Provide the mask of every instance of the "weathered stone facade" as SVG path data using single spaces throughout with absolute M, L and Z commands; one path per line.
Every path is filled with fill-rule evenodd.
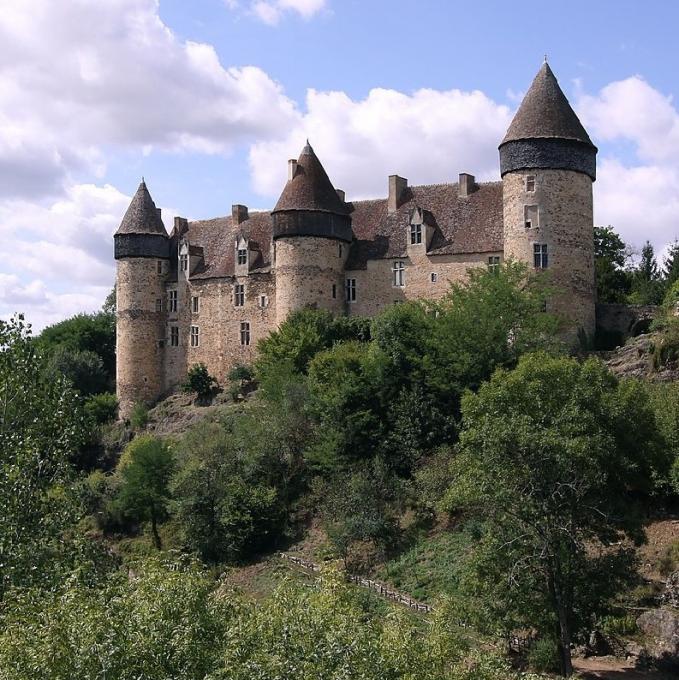
M 546 63 L 536 77 L 500 147 L 501 182 L 476 183 L 473 176 L 462 172 L 457 183 L 409 187 L 407 179 L 392 174 L 387 180 L 387 197 L 350 203 L 333 185 L 308 142 L 298 160 L 288 161 L 288 180 L 273 211 L 249 213 L 246 205 L 233 205 L 230 216 L 191 222 L 179 217 L 168 235 L 143 181 L 115 236 L 115 255 L 118 262 L 118 392 L 121 416 L 126 417 L 136 401 L 153 401 L 182 383 L 190 366 L 202 361 L 221 384 L 235 364 L 252 362 L 257 342 L 278 326 L 293 311 L 310 305 L 340 314 L 374 316 L 391 303 L 443 296 L 452 282 L 464 281 L 471 267 L 492 267 L 509 257 L 551 270 L 555 291 L 550 308 L 568 319 L 571 334 L 595 332 L 592 201 L 596 151 Z M 536 245 L 540 246 L 540 262 L 536 261 Z

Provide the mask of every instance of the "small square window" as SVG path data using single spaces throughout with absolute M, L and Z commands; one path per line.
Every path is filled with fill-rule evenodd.
M 434 272 L 432 272 L 430 276 L 430 279 L 432 283 L 436 283 L 438 280 L 438 274 Z
M 187 271 L 188 267 L 188 255 L 186 254 L 180 254 L 180 270 L 183 271 Z
M 500 256 L 488 256 L 488 270 L 496 273 L 499 269 L 500 263 Z
M 411 232 L 410 233 L 411 237 L 410 241 L 411 245 L 422 244 L 422 224 L 412 224 L 410 228 Z
M 526 181 L 525 188 L 526 192 L 534 192 L 535 190 L 535 176 L 530 175 L 526 177 Z
M 240 265 L 245 265 L 247 264 L 247 260 L 248 250 L 245 248 L 239 248 L 237 252 L 237 264 Z
M 351 278 L 346 280 L 346 302 L 352 303 L 356 301 L 356 278 Z
M 158 312 L 162 312 L 162 298 L 156 298 L 155 303 L 155 311 Z
M 243 346 L 250 346 L 250 323 L 246 321 L 240 323 L 240 344 Z
M 234 287 L 234 306 L 244 306 L 245 297 L 244 286 L 243 284 L 236 284 Z
M 192 324 L 190 331 L 190 339 L 191 347 L 199 347 L 199 327 Z
M 548 257 L 547 244 L 534 243 L 534 267 L 537 269 L 544 269 L 548 268 Z
M 200 300 L 198 296 L 192 296 L 191 300 L 193 301 L 191 302 L 192 308 L 192 313 L 196 314 L 199 313 L 200 304 Z
M 169 290 L 168 293 L 168 301 L 169 311 L 176 313 L 177 311 L 178 303 L 177 290 Z
M 170 344 L 173 348 L 179 346 L 179 328 L 176 326 L 170 326 Z
M 266 308 L 268 305 L 268 297 L 263 294 L 259 296 L 259 304 L 260 308 Z
M 393 275 L 392 285 L 395 287 L 404 287 L 405 283 L 405 269 L 403 261 L 397 261 L 392 264 L 392 277 Z

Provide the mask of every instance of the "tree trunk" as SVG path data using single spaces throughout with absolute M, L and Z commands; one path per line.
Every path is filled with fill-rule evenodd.
M 161 543 L 161 539 L 157 527 L 157 520 L 155 512 L 151 512 L 151 525 L 153 541 L 156 549 L 161 550 L 162 546 Z
M 548 577 L 550 593 L 553 605 L 553 610 L 557 618 L 557 630 L 558 636 L 557 643 L 560 666 L 560 671 L 562 675 L 568 677 L 573 674 L 573 670 L 570 647 L 571 643 L 570 625 L 568 619 L 568 614 L 562 591 L 561 572 L 559 565 L 556 563 L 551 566 Z

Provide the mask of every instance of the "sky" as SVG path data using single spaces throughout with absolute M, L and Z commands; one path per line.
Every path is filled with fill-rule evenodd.
M 0 234 L 4 255 L 0 260 L 0 319 L 22 311 L 35 330 L 77 313 L 97 310 L 112 287 L 115 274 L 112 237 L 143 175 L 169 231 L 175 214 L 192 219 L 227 215 L 233 202 L 260 209 L 272 208 L 285 183 L 287 158 L 297 157 L 308 136 L 335 186 L 346 191 L 348 200 L 386 195 L 388 174 L 401 174 L 413 184 L 455 181 L 461 171 L 483 180 L 499 180 L 498 144 L 545 54 L 564 91 L 599 149 L 594 224 L 611 225 L 637 250 L 648 238 L 660 255 L 679 234 L 679 55 L 676 39 L 679 4 L 673 0 L 598 0 L 520 4 L 497 0 L 191 0 L 0 0 Z

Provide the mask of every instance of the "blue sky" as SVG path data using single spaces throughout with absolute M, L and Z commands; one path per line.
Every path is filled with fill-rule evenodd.
M 173 214 L 196 218 L 225 214 L 236 201 L 258 209 L 272 206 L 284 183 L 286 158 L 297 155 L 307 134 L 336 185 L 347 190 L 349 199 L 385 194 L 387 174 L 401 173 L 414 183 L 451 181 L 463 170 L 486 180 L 498 179 L 497 147 L 512 114 L 546 54 L 563 88 L 599 148 L 599 179 L 595 187 L 595 220 L 612 224 L 634 246 L 649 238 L 660 251 L 679 234 L 679 51 L 676 46 L 679 4 L 673 2 L 577 1 L 521 4 L 496 1 L 485 2 L 369 0 L 39 0 L 0 0 L 0 231 L 3 241 L 13 254 L 0 265 L 0 317 L 22 309 L 38 327 L 78 311 L 98 308 L 114 277 L 111 236 L 143 174 L 169 228 Z

